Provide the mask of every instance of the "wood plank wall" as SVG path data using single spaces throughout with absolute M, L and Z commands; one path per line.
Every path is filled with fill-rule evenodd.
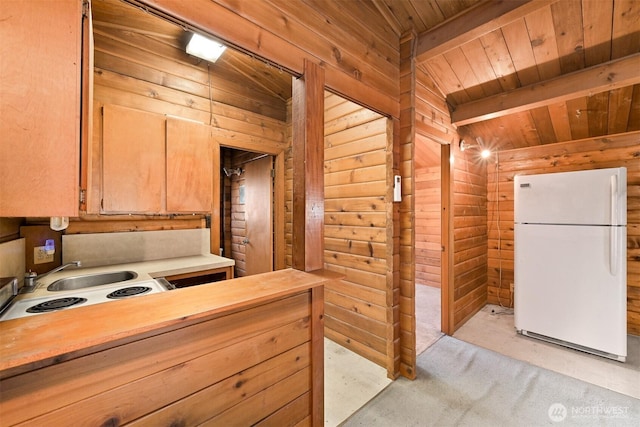
M 209 123 L 217 141 L 223 146 L 276 153 L 286 149 L 285 133 L 286 129 L 286 103 L 269 94 L 243 90 L 236 77 L 221 73 L 214 74 L 203 64 L 195 65 L 178 46 L 171 46 L 151 37 L 128 37 L 119 29 L 107 27 L 97 27 L 94 32 L 95 47 L 94 98 L 97 104 L 115 104 L 161 114 L 167 114 L 186 119 Z M 82 232 L 110 231 L 102 226 L 101 221 L 93 221 L 81 227 Z M 135 230 L 158 229 L 153 221 L 143 221 L 140 217 L 140 225 L 136 226 Z M 210 81 L 212 89 L 210 100 L 208 86 Z M 163 228 L 172 226 L 165 224 Z
M 20 226 L 23 224 L 24 220 L 23 218 L 0 218 L 0 243 L 10 241 L 19 238 L 20 234 Z
M 640 160 L 640 131 L 603 138 L 593 138 L 548 145 L 499 152 L 499 164 L 490 163 L 487 169 L 488 191 L 488 251 L 489 255 L 488 268 L 488 299 L 490 303 L 511 306 L 513 301 L 509 286 L 514 280 L 513 238 L 514 220 L 513 180 L 515 175 L 561 172 L 618 167 L 627 167 L 627 222 L 627 317 L 628 333 L 640 336 Z
M 36 425 L 189 425 L 311 425 L 314 409 L 312 385 L 317 384 L 311 373 L 315 363 L 317 339 L 312 319 L 321 308 L 316 308 L 312 290 L 230 314 L 187 321 L 176 330 L 148 332 L 130 341 L 80 357 L 71 358 L 49 366 L 4 379 L 1 385 L 3 393 L 0 405 L 3 426 L 24 423 Z
M 415 186 L 415 218 L 416 226 L 415 235 L 416 241 L 415 245 L 416 257 L 416 285 L 425 285 L 437 288 L 441 287 L 441 206 L 441 167 L 437 165 L 425 168 L 416 169 Z
M 415 34 L 409 33 L 400 38 L 400 117 L 393 131 L 398 137 L 397 148 L 398 172 L 402 177 L 402 201 L 399 206 L 398 217 L 399 231 L 398 238 L 400 253 L 399 285 L 393 300 L 398 304 L 400 334 L 398 342 L 394 344 L 399 346 L 398 364 L 402 375 L 412 379 L 416 377 L 415 296 L 415 201 L 414 197 L 415 171 L 415 124 L 416 120 L 415 97 L 416 75 L 414 58 Z
M 454 285 L 453 289 L 454 309 L 453 328 L 457 329 L 484 306 L 487 302 L 487 160 L 481 159 L 478 150 L 460 152 L 458 144 L 452 144 L 452 152 L 454 156 L 453 181 L 454 247 Z
M 171 115 L 184 119 L 193 120 L 211 125 L 213 133 L 220 145 L 263 152 L 280 152 L 284 146 L 284 121 L 276 119 L 248 110 L 250 103 L 239 103 L 240 107 L 224 103 L 225 99 L 208 98 L 208 82 L 218 85 L 212 94 L 236 93 L 238 89 L 235 82 L 226 80 L 234 77 L 215 74 L 204 65 L 192 65 L 182 50 L 172 46 L 159 46 L 159 42 L 150 45 L 147 39 L 127 39 L 116 30 L 110 28 L 94 30 L 95 43 L 94 99 L 105 104 L 116 104 L 145 111 Z M 282 116 L 285 115 L 286 103 L 282 102 Z M 243 94 L 249 98 L 252 94 Z
M 449 144 L 454 158 L 452 173 L 453 188 L 452 192 L 453 234 L 453 265 L 453 284 L 449 284 L 453 295 L 453 306 L 452 333 L 462 325 L 486 304 L 487 296 L 486 204 L 486 161 L 481 160 L 477 151 L 461 153 L 459 149 L 459 132 L 453 127 L 446 102 L 427 73 L 420 67 L 415 67 L 415 133 L 416 195 L 419 194 L 418 186 L 422 186 L 422 178 L 418 179 L 419 171 L 435 168 L 443 162 L 433 143 Z M 434 233 L 441 232 L 441 227 L 432 220 L 435 227 L 430 230 L 433 240 L 441 241 Z M 419 209 L 425 209 L 421 203 L 416 199 L 416 216 Z M 423 265 L 416 260 L 416 270 L 421 270 Z M 432 265 L 430 271 L 439 270 Z M 420 228 L 416 222 L 416 234 Z
M 381 15 L 370 9 L 372 5 L 322 1 L 322 7 L 315 7 L 315 1 L 266 0 L 251 3 L 251 8 L 244 3 L 233 0 L 192 0 L 188 2 L 177 2 L 173 0 L 140 0 L 153 7 L 180 18 L 238 47 L 266 58 L 298 75 L 302 74 L 304 59 L 320 64 L 325 68 L 327 87 L 349 99 L 357 100 L 375 110 L 398 118 L 398 68 L 399 58 L 397 38 Z
M 287 101 L 287 119 L 286 138 L 288 146 L 284 153 L 285 173 L 285 181 L 284 185 L 285 191 L 285 205 L 284 209 L 285 231 L 285 267 L 291 268 L 293 261 L 292 257 L 293 239 L 293 228 L 292 224 L 293 220 L 293 165 L 292 142 L 292 126 L 293 122 L 292 115 L 292 100 Z
M 221 174 L 221 203 L 222 205 L 220 210 L 221 214 L 221 244 L 223 248 L 223 257 L 230 257 L 232 253 L 232 233 L 231 229 L 233 220 L 232 213 L 232 185 L 231 178 L 227 177 L 223 174 Z M 233 150 L 225 149 L 221 149 L 221 157 L 220 162 L 222 167 L 232 168 L 232 158 Z
M 438 92 L 432 79 L 420 66 L 415 69 L 415 103 L 416 107 L 415 118 L 415 198 L 416 244 L 416 284 L 423 284 L 439 288 L 441 284 L 441 258 L 442 254 L 441 239 L 441 144 L 450 144 L 457 139 L 457 132 L 451 124 L 451 120 L 444 97 Z
M 384 367 L 388 367 L 387 333 L 389 328 L 388 319 L 390 285 L 387 273 L 389 267 L 387 257 L 391 243 L 387 238 L 387 227 L 393 227 L 387 219 L 390 202 L 387 196 L 389 185 L 387 173 L 388 166 L 387 119 L 369 110 L 335 95 L 326 93 L 325 101 L 325 268 L 345 275 L 345 279 L 326 287 L 325 292 L 325 336 Z

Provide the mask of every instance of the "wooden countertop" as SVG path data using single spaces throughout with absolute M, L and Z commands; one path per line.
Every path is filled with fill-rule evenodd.
M 0 322 L 0 379 L 125 343 L 133 339 L 156 334 L 267 302 L 323 285 L 328 281 L 340 278 L 338 274 L 326 271 L 307 273 L 296 270 L 289 269 L 153 294 L 142 297 L 110 302 Z

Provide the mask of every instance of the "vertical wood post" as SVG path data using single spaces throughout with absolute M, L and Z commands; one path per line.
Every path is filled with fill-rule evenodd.
M 312 379 L 311 400 L 311 414 L 312 426 L 324 427 L 324 286 L 319 287 L 315 287 L 311 289 L 311 339 L 312 343 L 311 372 Z
M 416 93 L 416 69 L 415 58 L 416 34 L 411 30 L 400 37 L 400 66 L 401 70 L 400 81 L 400 102 L 401 106 L 397 142 L 399 152 L 398 165 L 399 172 L 402 177 L 402 201 L 399 206 L 398 218 L 400 255 L 399 268 L 400 277 L 398 288 L 394 288 L 394 293 L 399 293 L 397 306 L 393 308 L 399 312 L 393 320 L 398 322 L 397 330 L 394 334 L 394 339 L 399 341 L 399 348 L 391 355 L 399 360 L 399 371 L 394 373 L 397 377 L 398 373 L 410 379 L 414 379 L 416 375 L 416 342 L 415 333 L 416 329 L 415 308 L 415 202 L 413 197 L 415 189 L 415 175 Z
M 293 268 L 303 271 L 313 271 L 323 268 L 324 243 L 323 238 L 324 214 L 324 70 L 318 64 L 305 60 L 303 76 L 293 82 L 293 100 L 292 104 L 293 128 L 292 154 L 293 158 L 293 232 L 292 243 L 293 247 L 292 260 Z
M 441 329 L 445 334 L 452 335 L 454 331 L 454 324 L 453 320 L 454 314 L 454 241 L 453 213 L 452 209 L 453 205 L 453 165 L 451 161 L 452 149 L 451 145 L 442 145 L 441 150 L 441 226 L 442 233 L 441 238 L 442 251 L 441 266 L 441 297 L 442 301 L 441 320 Z

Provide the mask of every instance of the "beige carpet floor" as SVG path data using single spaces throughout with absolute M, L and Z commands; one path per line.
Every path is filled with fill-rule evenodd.
M 415 301 L 416 299 L 416 356 L 425 351 L 428 347 L 434 343 L 443 335 L 441 331 L 441 296 L 440 289 L 424 285 L 417 284 L 416 287 Z
M 342 426 L 388 427 L 393 426 L 468 426 L 472 427 L 495 426 L 543 426 L 548 425 L 634 427 L 640 425 L 640 403 L 637 399 L 523 362 L 445 335 L 417 358 L 417 378 L 413 382 L 403 378 L 396 380 L 347 420 Z

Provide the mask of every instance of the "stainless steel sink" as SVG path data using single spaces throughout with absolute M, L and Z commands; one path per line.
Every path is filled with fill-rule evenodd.
M 136 272 L 132 271 L 115 271 L 113 272 L 99 273 L 68 277 L 57 280 L 50 284 L 47 288 L 48 291 L 59 291 L 74 290 L 97 286 L 121 282 L 134 279 L 138 276 Z

